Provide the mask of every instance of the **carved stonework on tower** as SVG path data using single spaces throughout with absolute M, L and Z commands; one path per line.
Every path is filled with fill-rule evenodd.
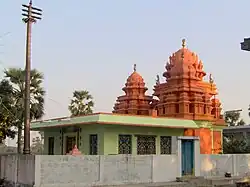
M 182 39 L 182 48 L 180 49 L 169 57 L 169 62 L 167 62 L 165 67 L 166 71 L 162 74 L 166 78 L 166 82 L 162 83 L 157 83 L 154 88 L 154 96 L 159 98 L 156 108 L 159 116 L 173 117 L 189 119 L 195 120 L 199 120 L 216 121 L 221 120 L 220 112 L 221 112 L 220 104 L 219 100 L 212 99 L 217 95 L 217 89 L 211 75 L 209 82 L 202 80 L 206 75 L 203 69 L 203 64 L 202 62 L 195 53 L 186 48 L 186 41 Z
M 149 115 L 150 113 L 150 108 L 151 108 L 150 104 L 152 100 L 152 96 L 148 96 L 144 93 L 148 90 L 146 89 L 144 81 L 142 77 L 136 70 L 136 65 L 134 65 L 134 72 L 128 77 L 127 81 L 123 90 L 125 93 L 125 95 L 121 96 L 118 97 L 114 107 L 113 113 L 125 114 L 138 115 Z

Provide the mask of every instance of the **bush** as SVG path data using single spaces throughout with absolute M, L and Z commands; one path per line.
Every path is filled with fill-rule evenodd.
M 15 186 L 4 178 L 2 179 L 0 179 L 0 187 L 12 187 Z

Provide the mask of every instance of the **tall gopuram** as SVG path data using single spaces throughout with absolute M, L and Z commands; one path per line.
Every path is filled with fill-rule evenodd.
M 154 94 L 159 100 L 152 107 L 157 110 L 159 117 L 166 117 L 195 120 L 200 127 L 198 130 L 190 129 L 184 129 L 184 135 L 191 136 L 200 136 L 201 152 L 204 154 L 217 153 L 221 151 L 221 131 L 216 131 L 216 126 L 221 126 L 225 124 L 221 113 L 221 103 L 216 97 L 217 93 L 217 89 L 211 74 L 209 76 L 209 80 L 205 82 L 204 77 L 207 75 L 203 69 L 203 64 L 202 62 L 195 53 L 186 48 L 185 38 L 182 41 L 182 48 L 180 49 L 169 57 L 169 62 L 165 65 L 166 70 L 163 74 L 166 80 L 163 84 L 158 81 L 154 87 Z
M 124 88 L 122 89 L 125 93 L 125 95 L 119 96 L 117 99 L 116 104 L 115 102 L 113 113 L 123 114 L 140 115 L 149 115 L 151 110 L 149 109 L 151 108 L 150 104 L 152 100 L 152 96 L 148 96 L 144 93 L 148 90 L 145 86 L 145 83 L 142 77 L 136 70 L 136 63 L 134 66 L 134 71 L 128 78 Z

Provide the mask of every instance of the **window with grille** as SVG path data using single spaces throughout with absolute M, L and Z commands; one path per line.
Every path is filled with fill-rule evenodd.
M 160 139 L 160 148 L 161 154 L 171 154 L 171 136 L 161 136 Z
M 132 154 L 132 136 L 130 135 L 119 135 L 118 145 L 119 145 L 118 149 L 118 153 L 121 154 Z
M 54 137 L 49 137 L 48 140 L 48 155 L 54 155 Z
M 90 137 L 89 141 L 90 145 L 90 155 L 97 155 L 98 153 L 98 135 L 96 134 L 91 134 Z
M 156 143 L 155 136 L 141 135 L 137 135 L 137 154 L 139 155 L 143 155 L 156 154 Z

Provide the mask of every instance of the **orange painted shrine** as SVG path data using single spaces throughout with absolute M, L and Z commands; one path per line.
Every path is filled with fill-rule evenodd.
M 202 62 L 195 53 L 186 48 L 185 44 L 185 40 L 182 40 L 182 48 L 180 49 L 169 57 L 169 62 L 166 63 L 164 75 L 165 82 L 161 83 L 158 75 L 157 78 L 154 88 L 153 96 L 144 95 L 147 90 L 143 78 L 136 70 L 136 66 L 134 67 L 134 71 L 128 78 L 124 88 L 125 95 L 118 97 L 114 107 L 113 113 L 136 115 L 152 115 L 155 117 L 164 117 L 184 119 L 194 120 L 197 124 L 201 124 L 199 129 L 184 129 L 184 136 L 199 136 L 200 138 L 201 153 L 206 154 L 217 153 L 221 152 L 221 140 L 222 136 L 221 131 L 211 130 L 218 126 L 224 126 L 225 123 L 221 114 L 221 103 L 216 97 L 217 93 L 217 89 L 211 74 L 208 77 L 208 81 L 204 80 L 206 74 L 203 68 L 203 64 Z M 206 127 L 203 122 L 211 122 L 213 127 L 213 128 Z M 157 99 L 153 99 L 154 95 Z
M 151 106 L 150 104 L 152 101 L 153 96 L 148 96 L 144 93 L 148 90 L 145 86 L 144 80 L 140 74 L 136 72 L 136 65 L 134 65 L 134 72 L 128 77 L 127 82 L 124 87 L 123 90 L 125 93 L 125 95 L 121 96 L 118 97 L 117 100 L 116 104 L 115 104 L 113 113 L 125 114 L 138 115 L 149 115 L 150 113 Z

